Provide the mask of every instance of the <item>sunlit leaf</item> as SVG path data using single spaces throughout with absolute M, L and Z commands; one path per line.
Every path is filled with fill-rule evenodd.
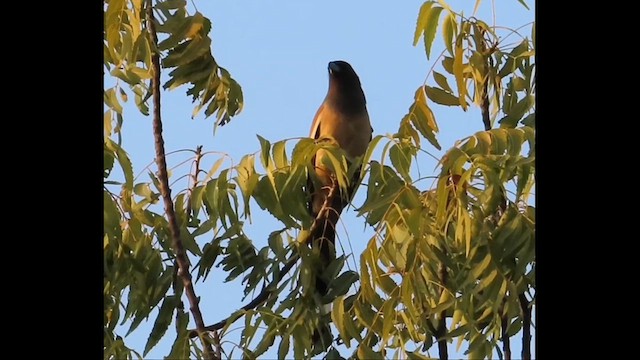
M 104 91 L 104 100 L 105 104 L 117 112 L 117 113 L 122 114 L 123 110 L 123 109 L 117 98 L 117 96 L 115 92 L 115 88 L 111 88 Z
M 460 38 L 456 43 L 453 61 L 453 68 L 452 68 L 455 78 L 459 96 L 458 95 L 459 103 L 466 112 L 467 107 L 466 96 L 467 93 L 466 84 L 463 74 L 463 53 L 462 42 Z
M 431 7 L 428 11 L 426 25 L 424 29 L 424 42 L 427 59 L 430 59 L 431 49 L 434 40 L 441 11 L 444 9 L 442 7 Z
M 442 28 L 443 37 L 447 51 L 452 55 L 454 54 L 453 47 L 453 40 L 457 33 L 457 28 L 458 26 L 453 13 L 449 13 L 445 18 Z M 450 70 L 449 73 L 453 73 Z
M 339 333 L 341 337 L 348 347 L 350 346 L 350 337 L 349 337 L 344 324 L 345 311 L 344 310 L 344 296 L 338 296 L 333 302 L 331 313 L 331 318 Z
M 435 3 L 432 1 L 425 1 L 420 8 L 414 35 L 413 45 L 415 46 L 423 33 L 427 25 L 428 18 L 428 14 L 431 8 Z

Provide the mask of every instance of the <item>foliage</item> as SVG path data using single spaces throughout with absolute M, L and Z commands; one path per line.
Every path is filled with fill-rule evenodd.
M 344 343 L 354 358 L 427 358 L 424 352 L 438 342 L 457 340 L 458 346 L 466 344 L 469 358 L 489 357 L 495 348 L 502 357 L 499 342 L 528 327 L 527 312 L 535 303 L 535 210 L 530 198 L 535 185 L 535 33 L 525 37 L 515 30 L 501 35 L 496 27 L 454 11 L 444 1 L 426 1 L 419 10 L 413 45 L 423 39 L 427 59 L 433 59 L 432 47 L 439 30 L 446 49 L 435 59 L 427 81 L 416 90 L 414 101 L 393 135 L 375 137 L 363 158 L 349 167 L 342 151 L 329 142 L 315 142 L 311 139 L 291 139 L 273 142 L 258 136 L 260 150 L 225 168 L 226 156 L 221 154 L 207 173 L 199 167 L 204 156 L 216 156 L 214 152 L 193 151 L 194 166 L 189 187 L 173 198 L 182 243 L 193 263 L 196 281 L 205 281 L 214 266 L 226 273 L 226 281 L 241 281 L 245 297 L 261 289 L 265 297 L 253 307 L 240 309 L 215 328 L 222 339 L 235 321 L 243 325 L 239 349 L 245 358 L 258 358 L 274 345 L 281 359 L 291 352 L 296 359 L 324 353 L 326 358 L 342 358 L 336 346 Z M 140 358 L 146 355 L 173 324 L 177 333 L 169 358 L 202 357 L 202 346 L 188 329 L 190 314 L 182 302 L 184 288 L 178 277 L 168 220 L 157 208 L 162 191 L 156 171 L 147 171 L 145 182 L 137 179 L 126 151 L 121 147 L 123 106 L 132 91 L 138 111 L 148 116 L 152 75 L 151 54 L 157 49 L 162 55 L 162 68 L 170 70 L 163 87 L 168 90 L 184 85 L 195 104 L 193 117 L 203 109 L 205 117 L 216 115 L 215 126 L 223 125 L 242 110 L 242 91 L 228 71 L 218 65 L 211 53 L 210 20 L 197 11 L 190 16 L 185 0 L 155 1 L 153 8 L 161 38 L 155 49 L 145 13 L 152 1 L 105 0 L 104 68 L 118 80 L 116 86 L 105 90 L 104 145 L 104 359 Z M 305 188 L 311 157 L 320 148 L 326 149 L 341 187 L 359 166 L 366 182 L 366 198 L 357 211 L 376 232 L 360 257 L 360 272 L 344 270 L 345 256 L 338 257 L 321 276 L 330 283 L 326 300 L 332 300 L 331 312 L 322 316 L 317 310 L 321 301 L 313 290 L 318 255 L 303 242 L 314 219 L 307 213 Z M 434 104 L 467 109 L 474 106 L 480 109 L 485 130 L 469 135 L 444 153 L 432 188 L 422 188 L 411 172 L 425 140 L 439 150 Z M 253 211 L 267 211 L 283 224 L 269 235 L 268 246 L 257 249 L 242 228 Z M 117 324 L 129 324 L 128 335 L 155 310 L 159 310 L 142 354 L 128 348 L 115 330 Z M 338 340 L 325 331 L 315 342 L 311 335 L 330 321 L 339 336 Z M 124 174 L 124 183 L 111 180 L 116 167 Z M 371 159 L 377 146 L 384 146 L 380 160 Z M 515 45 L 505 42 L 517 38 Z

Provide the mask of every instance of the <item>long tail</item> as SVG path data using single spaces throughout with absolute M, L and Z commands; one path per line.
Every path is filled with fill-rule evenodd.
M 335 244 L 336 228 L 341 212 L 345 205 L 343 200 L 339 196 L 335 196 L 331 204 L 330 208 L 326 209 L 317 226 L 311 235 L 312 242 L 313 246 L 319 247 L 323 271 L 336 257 Z M 320 295 L 325 296 L 328 290 L 328 285 L 319 275 L 316 279 L 316 287 Z

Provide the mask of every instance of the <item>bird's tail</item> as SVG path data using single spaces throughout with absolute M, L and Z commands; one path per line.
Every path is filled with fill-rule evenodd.
M 316 227 L 311 235 L 312 243 L 314 247 L 318 247 L 320 251 L 320 264 L 321 262 L 320 274 L 336 257 L 335 246 L 336 228 L 339 218 L 341 210 L 341 203 L 340 206 L 332 206 L 320 220 Z M 319 274 L 316 279 L 316 287 L 320 295 L 323 296 L 327 294 L 329 285 Z

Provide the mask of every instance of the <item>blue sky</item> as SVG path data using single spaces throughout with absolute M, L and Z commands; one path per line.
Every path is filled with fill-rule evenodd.
M 223 151 L 237 163 L 243 155 L 259 150 L 257 134 L 273 142 L 284 139 L 307 136 L 313 117 L 327 90 L 327 62 L 339 59 L 349 61 L 359 75 L 365 92 L 374 135 L 394 133 L 413 100 L 415 90 L 421 85 L 443 46 L 440 33 L 436 38 L 432 51 L 432 59 L 427 61 L 421 40 L 416 48 L 412 44 L 418 11 L 423 1 L 374 2 L 370 1 L 245 1 L 220 0 L 216 1 L 195 1 L 196 8 L 212 21 L 213 54 L 219 64 L 227 69 L 242 87 L 244 94 L 244 110 L 227 125 L 213 133 L 213 119 L 191 118 L 193 106 L 183 87 L 163 94 L 163 115 L 166 152 L 203 145 L 205 151 Z M 214 268 L 206 283 L 197 283 L 196 292 L 202 298 L 201 309 L 206 323 L 210 324 L 224 318 L 242 305 L 242 287 L 239 282 L 221 283 L 226 274 Z M 153 161 L 154 153 L 151 117 L 142 116 L 129 100 L 124 109 L 123 146 L 130 156 L 136 174 Z M 465 113 L 460 110 L 434 105 L 433 110 L 440 129 L 438 140 L 444 150 L 439 151 L 423 141 L 424 149 L 439 157 L 458 140 L 483 129 L 478 112 L 474 110 Z M 534 2 L 527 1 L 531 10 L 527 10 L 515 0 L 496 1 L 496 24 L 515 28 L 534 20 Z M 349 244 L 344 243 L 345 249 L 357 255 L 362 251 L 374 230 L 363 228 L 363 223 L 351 208 L 342 215 L 342 222 L 349 230 Z M 244 230 L 258 248 L 265 246 L 269 232 L 282 227 L 269 214 L 263 213 L 255 206 L 251 223 Z M 152 325 L 144 323 L 124 341 L 141 353 Z M 171 326 L 162 341 L 148 354 L 147 359 L 161 358 L 168 353 L 175 336 Z M 422 176 L 435 174 L 436 161 L 428 156 L 420 156 L 418 164 Z M 481 3 L 477 17 L 492 25 L 491 0 Z M 471 15 L 475 1 L 450 0 L 449 5 L 456 10 L 463 9 L 466 15 Z M 177 165 L 189 155 L 179 154 L 168 157 L 169 165 Z M 516 358 L 520 351 L 520 341 L 517 337 L 512 340 L 512 352 Z M 449 346 L 451 358 L 464 357 L 461 353 L 455 353 L 455 343 Z M 189 170 L 189 163 L 175 170 L 174 174 L 186 174 Z M 205 169 L 218 159 L 216 154 L 205 159 Z M 365 198 L 361 191 L 353 201 L 358 206 Z M 347 238 L 344 229 L 338 231 L 339 240 L 346 242 Z M 277 344 L 264 358 L 276 357 Z M 241 331 L 229 334 L 228 340 L 235 341 Z M 372 158 L 379 159 L 384 140 Z M 105 86 L 110 87 L 114 82 L 106 75 Z M 438 357 L 435 345 L 430 352 L 431 356 Z M 117 331 L 124 336 L 128 324 Z M 530 37 L 530 25 L 522 31 Z M 346 357 L 353 349 L 340 351 Z M 137 181 L 149 181 L 144 174 Z M 172 191 L 174 195 L 180 190 L 179 186 Z

